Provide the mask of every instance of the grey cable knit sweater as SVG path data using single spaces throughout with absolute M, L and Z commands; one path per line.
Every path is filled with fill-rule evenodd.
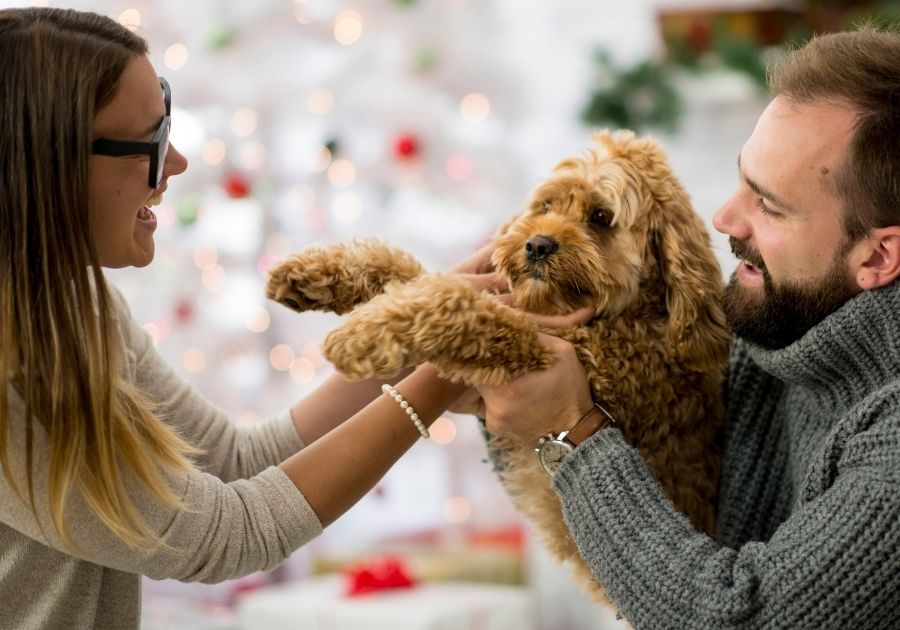
M 699 533 L 665 500 L 642 460 L 614 428 L 602 430 L 573 452 L 554 479 L 566 520 L 581 553 L 627 619 L 637 628 L 900 628 L 900 281 L 888 287 L 859 294 L 789 347 L 771 352 L 738 340 L 733 346 L 727 390 L 728 416 L 717 541 Z
M 128 548 L 100 522 L 77 495 L 70 502 L 65 515 L 81 552 L 66 552 L 48 519 L 46 434 L 36 426 L 34 436 L 35 499 L 47 539 L 27 507 L 13 494 L 4 474 L 0 474 L 0 629 L 128 629 L 139 627 L 141 574 L 157 579 L 172 578 L 184 581 L 216 582 L 275 567 L 294 550 L 323 531 L 315 513 L 287 475 L 276 465 L 303 447 L 288 412 L 249 430 L 241 430 L 171 371 L 157 353 L 145 331 L 131 318 L 127 305 L 116 292 L 117 318 L 126 351 L 126 371 L 129 378 L 156 400 L 167 401 L 162 408 L 168 422 L 176 426 L 184 438 L 204 450 L 194 470 L 170 477 L 170 485 L 190 510 L 180 512 L 151 501 L 139 483 L 130 480 L 129 487 L 144 519 L 181 554 L 164 549 L 143 553 Z M 22 401 L 11 387 L 9 453 L 19 488 L 27 488 L 24 475 L 25 431 Z

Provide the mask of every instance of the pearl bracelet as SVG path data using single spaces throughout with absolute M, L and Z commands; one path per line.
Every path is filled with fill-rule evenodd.
M 395 400 L 410 418 L 423 438 L 427 439 L 430 437 L 430 433 L 413 408 L 395 388 L 388 384 L 383 384 L 381 390 L 386 394 Z

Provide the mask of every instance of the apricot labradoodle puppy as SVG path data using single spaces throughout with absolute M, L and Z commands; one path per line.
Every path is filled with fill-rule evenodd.
M 533 193 L 523 214 L 499 230 L 493 261 L 498 271 L 507 275 L 516 307 L 541 314 L 567 314 L 590 302 L 597 314 L 587 325 L 555 333 L 573 343 L 587 371 L 594 396 L 611 414 L 625 438 L 642 453 L 668 497 L 701 530 L 713 534 L 719 469 L 719 438 L 724 414 L 721 393 L 728 339 L 719 302 L 723 281 L 706 230 L 658 145 L 625 131 L 596 133 L 592 150 L 561 162 Z M 537 328 L 526 315 L 474 290 L 467 282 L 449 275 L 427 275 L 412 257 L 371 240 L 346 246 L 312 248 L 279 264 L 270 273 L 267 296 L 293 309 L 352 312 L 346 322 L 326 338 L 323 352 L 339 371 L 351 378 L 388 377 L 405 367 L 430 361 L 449 377 L 469 383 L 501 384 L 552 361 L 536 338 Z M 501 463 L 501 476 L 518 508 L 528 516 L 551 551 L 562 561 L 570 561 L 582 585 L 602 602 L 606 596 L 579 556 L 563 521 L 559 501 L 533 450 L 496 439 L 489 444 Z

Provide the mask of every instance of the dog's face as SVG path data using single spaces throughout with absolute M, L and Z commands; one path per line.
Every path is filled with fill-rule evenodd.
M 682 221 L 699 222 L 690 209 L 686 196 L 670 171 L 661 150 L 650 140 L 637 140 L 631 132 L 604 133 L 594 135 L 595 146 L 580 157 L 563 160 L 532 194 L 523 215 L 508 225 L 497 238 L 494 262 L 499 271 L 508 276 L 516 305 L 524 310 L 545 314 L 563 314 L 591 303 L 598 314 L 615 315 L 636 301 L 642 283 L 660 270 L 656 246 L 661 236 L 660 227 L 668 222 Z M 696 246 L 709 246 L 702 239 Z M 700 225 L 697 238 L 704 236 Z
M 667 338 L 686 353 L 709 355 L 712 351 L 699 347 L 716 342 L 723 349 L 726 335 L 718 299 L 724 284 L 705 227 L 692 208 L 687 194 L 672 172 L 662 149 L 650 139 L 638 139 L 630 132 L 601 132 L 593 136 L 594 146 L 583 155 L 562 161 L 532 194 L 523 214 L 502 228 L 495 240 L 494 266 L 509 279 L 516 307 L 541 314 L 566 314 L 590 303 L 599 317 L 612 318 L 632 306 L 656 313 L 665 321 Z

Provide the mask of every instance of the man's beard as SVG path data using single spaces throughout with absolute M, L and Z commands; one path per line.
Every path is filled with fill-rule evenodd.
M 850 244 L 846 243 L 840 248 L 824 278 L 806 285 L 791 281 L 776 286 L 759 254 L 744 242 L 731 237 L 729 241 L 733 253 L 760 270 L 763 276 L 763 292 L 762 297 L 743 286 L 733 273 L 725 291 L 723 303 L 727 322 L 734 334 L 767 349 L 779 349 L 793 343 L 859 291 L 848 276 L 845 259 Z

